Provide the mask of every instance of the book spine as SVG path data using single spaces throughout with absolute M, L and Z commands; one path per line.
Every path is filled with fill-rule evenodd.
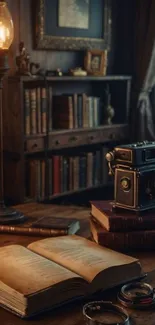
M 42 88 L 41 95 L 41 117 L 42 133 L 46 133 L 47 129 L 47 113 L 46 115 L 47 111 L 47 99 L 46 88 Z
M 43 200 L 45 197 L 45 184 L 46 186 L 45 181 L 45 171 L 46 165 L 45 164 L 45 160 L 42 160 L 41 163 L 41 177 L 42 181 L 41 192 L 42 190 L 41 196 Z
M 65 230 L 49 229 L 26 227 L 14 226 L 0 225 L 0 233 L 9 233 L 17 235 L 17 234 L 22 235 L 36 236 L 51 237 L 61 236 L 66 235 L 68 234 L 67 230 Z
M 73 109 L 74 123 L 74 127 L 77 128 L 78 128 L 78 97 L 76 93 L 74 93 L 73 96 Z
M 149 216 L 147 216 L 148 218 L 144 219 L 143 217 L 136 215 L 134 219 L 133 219 L 123 216 L 115 218 L 109 220 L 109 231 L 118 232 L 126 231 L 143 230 L 151 230 L 155 228 L 155 219 L 154 217 L 150 219 L 149 218 Z
M 98 233 L 97 240 L 95 240 L 99 245 L 104 246 L 111 249 L 117 250 L 122 252 L 129 251 L 137 251 L 150 250 L 154 250 L 155 235 L 155 231 L 144 231 L 124 232 L 120 233 L 116 232 L 117 233 L 105 231 L 105 233 Z
M 74 127 L 74 123 L 73 108 L 73 96 L 68 96 L 68 100 L 69 112 L 69 117 L 68 115 L 69 121 L 69 129 L 72 129 Z
M 93 97 L 89 97 L 89 125 L 90 129 L 92 127 L 94 127 L 94 104 Z
M 66 157 L 62 157 L 63 164 L 62 173 L 62 181 L 63 179 L 62 184 L 62 192 L 65 192 L 69 190 L 69 182 L 68 177 L 69 179 L 68 174 L 69 176 L 68 172 L 69 168 L 68 158 Z
M 77 117 L 78 123 L 78 127 L 81 128 L 83 127 L 83 105 L 82 94 L 79 94 L 78 97 L 78 106 L 77 110 L 78 108 Z
M 24 92 L 24 106 L 25 110 L 24 115 L 24 123 L 25 135 L 30 135 L 30 91 L 29 89 L 25 89 Z
M 48 195 L 49 197 L 52 196 L 53 190 L 53 185 L 52 187 L 53 183 L 53 178 L 52 171 L 53 167 L 52 169 L 53 162 L 51 157 L 48 162 Z
M 59 194 L 61 191 L 61 182 L 60 167 L 61 167 L 60 164 L 61 159 L 60 156 L 55 156 L 57 155 L 53 156 L 53 171 L 52 175 L 53 183 L 53 194 Z
M 87 187 L 92 187 L 93 185 L 93 174 L 92 176 L 93 170 L 93 154 L 92 152 L 88 152 L 87 155 Z
M 36 134 L 37 132 L 37 125 L 36 120 L 37 122 L 36 115 L 37 104 L 36 99 L 36 89 L 34 88 L 35 89 L 31 89 L 31 134 Z
M 85 93 L 83 93 L 82 96 L 82 100 L 83 112 L 82 110 L 83 118 L 82 116 L 83 124 L 83 128 L 87 128 L 88 127 L 88 123 L 86 122 L 88 122 L 87 113 L 87 97 Z
M 79 156 L 79 188 L 85 188 L 86 186 L 86 175 L 87 177 L 86 170 L 86 158 L 85 156 L 81 156 L 80 158 Z
M 77 156 L 75 157 L 73 157 L 73 190 L 75 190 L 79 189 L 79 157 Z
M 70 157 L 69 160 L 69 190 L 72 191 L 73 189 L 73 157 Z
M 52 124 L 52 87 L 49 87 L 49 110 L 48 115 L 49 119 L 48 124 L 48 130 L 49 132 L 52 131 L 53 124 L 52 126 L 53 122 Z
M 41 88 L 39 87 L 37 87 L 37 133 L 40 134 L 41 134 Z

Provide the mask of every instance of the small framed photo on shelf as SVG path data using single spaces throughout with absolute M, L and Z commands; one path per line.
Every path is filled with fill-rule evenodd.
M 85 57 L 84 65 L 86 72 L 87 70 L 88 75 L 100 76 L 104 76 L 106 75 L 107 67 L 107 50 L 100 50 L 96 49 L 98 50 L 88 50 Z

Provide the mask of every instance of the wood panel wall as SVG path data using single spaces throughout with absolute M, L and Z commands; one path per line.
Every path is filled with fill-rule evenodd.
M 10 50 L 10 57 L 11 73 L 15 68 L 15 56 L 18 52 L 18 48 L 19 40 L 23 40 L 27 49 L 29 52 L 31 57 L 31 61 L 40 63 L 41 67 L 47 69 L 52 69 L 61 68 L 65 72 L 70 68 L 83 65 L 83 53 L 78 51 L 79 52 L 65 51 L 37 51 L 33 49 L 33 45 L 32 36 L 33 33 L 32 28 L 32 21 L 33 19 L 31 11 L 32 0 L 8 0 L 8 4 L 12 15 L 15 27 L 15 37 L 14 42 Z M 134 0 L 112 0 L 112 40 L 111 49 L 109 57 L 108 72 L 116 71 L 122 73 L 130 73 L 132 69 L 132 53 L 133 31 L 133 24 Z

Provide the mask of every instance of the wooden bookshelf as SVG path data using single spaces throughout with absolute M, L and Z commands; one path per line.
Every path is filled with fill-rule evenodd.
M 44 171 L 44 178 L 43 185 L 46 189 L 42 192 L 44 196 L 39 196 L 39 200 L 50 199 L 81 192 L 101 187 L 107 185 L 104 181 L 97 185 L 87 186 L 87 184 L 81 188 L 69 190 L 62 190 L 58 193 L 49 194 L 47 189 L 49 185 L 49 173 L 48 160 L 56 156 L 67 157 L 87 155 L 91 151 L 94 157 L 99 150 L 110 147 L 114 144 L 126 142 L 129 137 L 129 130 L 128 119 L 130 104 L 130 96 L 131 76 L 114 76 L 111 75 L 103 77 L 95 77 L 91 76 L 81 77 L 66 76 L 58 77 L 55 76 L 51 77 L 39 76 L 33 78 L 26 76 L 23 77 L 15 76 L 8 78 L 9 103 L 4 113 L 4 144 L 5 198 L 13 204 L 24 203 L 26 195 L 27 182 L 32 182 L 29 175 L 35 173 L 30 169 L 30 174 L 27 171 L 27 165 L 33 163 L 33 161 L 38 161 L 42 162 Z M 102 96 L 104 87 L 108 81 L 111 86 L 111 96 L 113 99 L 112 105 L 116 108 L 116 112 L 113 124 L 109 125 L 99 124 L 97 126 L 62 129 L 55 129 L 53 124 L 52 128 L 49 127 L 50 111 L 53 112 L 53 106 L 50 106 L 53 100 L 53 95 L 57 94 L 61 96 L 62 93 L 85 93 L 89 96 L 94 98 Z M 25 105 L 25 89 L 35 90 L 39 88 L 41 92 L 43 88 L 46 92 L 47 96 L 49 96 L 49 89 L 52 89 L 52 97 L 48 97 L 46 97 L 46 110 L 44 120 L 46 128 L 43 132 L 37 132 L 38 124 L 31 134 L 25 134 L 25 122 L 27 115 Z M 32 103 L 37 111 L 40 104 L 35 102 L 31 103 L 32 97 L 30 97 L 29 108 L 31 115 L 32 111 Z M 35 123 L 38 123 L 38 115 L 35 115 Z M 102 165 L 106 164 L 102 157 Z M 34 197 L 38 200 L 38 196 Z

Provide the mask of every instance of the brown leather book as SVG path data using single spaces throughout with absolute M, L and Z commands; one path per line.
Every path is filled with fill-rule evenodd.
M 54 156 L 53 157 L 53 176 L 52 174 L 53 182 L 53 194 L 59 194 L 61 191 L 61 182 L 60 167 L 60 156 L 56 155 Z
M 11 225 L 0 225 L 0 233 L 7 233 L 24 235 L 50 237 L 62 236 L 71 234 L 75 234 L 80 228 L 80 224 L 78 220 L 77 219 L 65 218 L 50 216 L 52 217 L 49 216 L 45 217 L 28 217 L 25 222 L 21 224 Z
M 109 232 L 99 224 L 96 220 L 91 217 L 90 220 L 90 229 L 92 236 L 93 240 L 100 245 L 118 251 L 122 252 L 139 251 L 155 250 L 155 230 L 145 230 L 125 232 Z
M 91 213 L 92 215 L 106 230 L 111 231 L 121 231 L 144 230 L 148 230 L 155 229 L 155 211 L 151 210 L 148 212 L 138 215 L 136 213 L 119 209 L 117 212 L 116 212 L 112 210 L 112 206 L 113 202 L 111 201 L 91 201 Z
M 54 95 L 53 98 L 53 121 L 53 128 L 56 129 L 72 129 L 73 127 L 74 122 L 73 119 L 73 96 L 71 95 L 67 95 L 67 94 L 65 95 Z

